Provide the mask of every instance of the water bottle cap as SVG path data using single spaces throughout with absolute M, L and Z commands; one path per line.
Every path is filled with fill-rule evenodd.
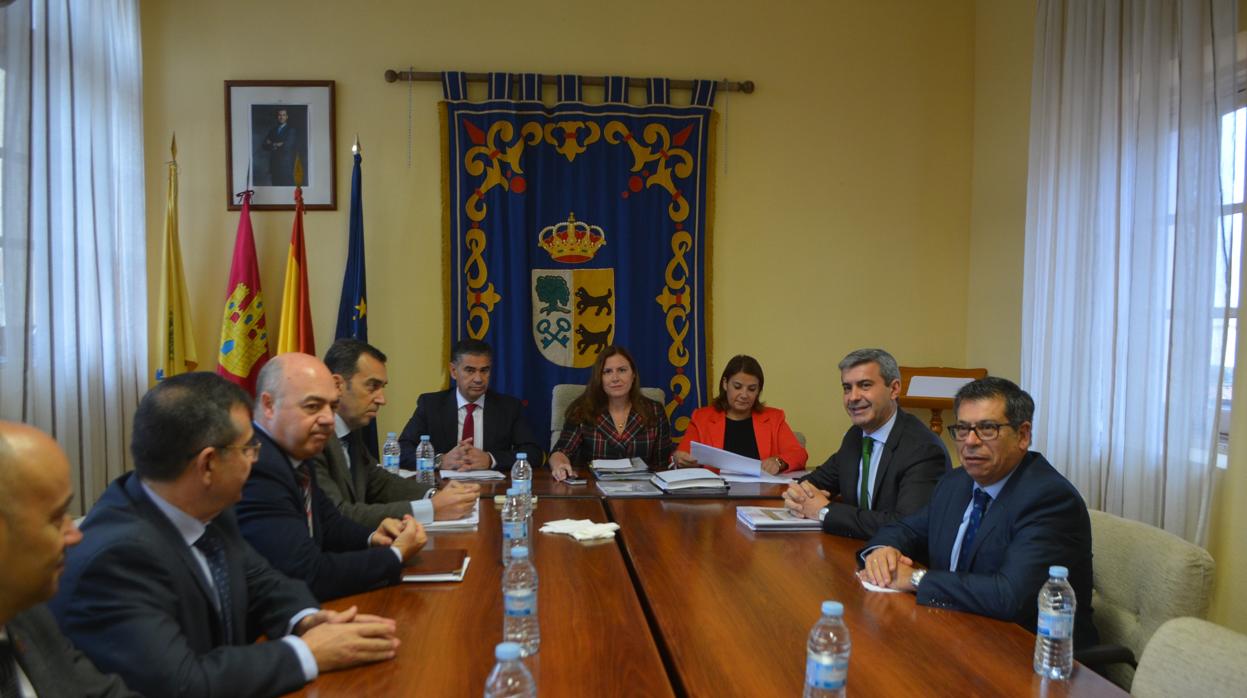
M 527 460 L 527 455 L 529 455 L 525 452 L 517 452 L 516 457 L 517 460 Z
M 1049 577 L 1064 579 L 1068 578 L 1068 569 L 1064 566 L 1054 565 L 1049 567 Z
M 395 432 L 387 432 L 387 439 L 396 439 L 397 437 L 397 433 Z
M 842 603 L 835 601 L 830 600 L 822 602 L 821 611 L 823 615 L 835 616 L 838 617 L 843 616 L 844 607 Z
M 430 435 L 425 434 L 420 436 L 420 440 L 423 441 L 429 441 L 430 439 Z
M 529 551 L 526 546 L 519 546 L 512 548 L 510 554 L 512 559 L 525 559 L 528 557 Z
M 495 651 L 495 656 L 498 661 L 509 661 L 519 659 L 521 650 L 520 645 L 514 642 L 502 642 L 497 645 Z

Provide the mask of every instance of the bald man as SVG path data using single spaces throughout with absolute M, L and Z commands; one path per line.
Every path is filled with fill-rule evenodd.
M 356 594 L 401 581 L 402 565 L 426 543 L 424 528 L 409 515 L 400 520 L 386 517 L 374 531 L 344 517 L 317 484 L 313 460 L 334 435 L 334 413 L 340 393 L 326 365 L 313 355 L 286 352 L 269 361 L 258 375 L 255 408 L 256 435 L 260 445 L 259 457 L 245 485 L 242 501 L 236 506 L 243 535 L 277 569 L 306 582 L 320 601 Z
M 56 593 L 64 564 L 66 549 L 79 543 L 83 537 L 67 512 L 72 498 L 67 457 L 50 437 L 27 425 L 0 421 L 0 571 L 0 675 L 0 696 L 135 696 L 116 675 L 104 675 L 80 652 L 76 650 L 62 634 L 44 603 Z

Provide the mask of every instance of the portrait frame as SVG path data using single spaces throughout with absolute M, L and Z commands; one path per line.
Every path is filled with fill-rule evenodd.
M 294 210 L 294 163 L 298 161 L 303 176 L 302 191 L 305 210 L 337 210 L 335 115 L 335 82 L 331 80 L 226 80 L 225 85 L 226 164 L 227 210 L 240 210 L 240 193 L 249 188 L 254 192 L 251 201 L 251 210 Z

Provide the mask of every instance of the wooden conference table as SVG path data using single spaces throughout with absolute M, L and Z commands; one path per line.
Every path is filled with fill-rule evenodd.
M 735 507 L 748 505 L 777 506 L 778 499 L 630 498 L 599 499 L 591 482 L 568 497 L 555 494 L 547 474 L 539 473 L 534 488 L 540 498 L 533 524 L 567 518 L 619 522 L 616 540 L 580 543 L 567 536 L 535 533 L 533 547 L 539 578 L 540 652 L 526 661 L 537 680 L 540 696 L 799 696 L 803 687 L 806 638 L 825 598 L 842 601 L 853 644 L 849 676 L 849 696 L 957 695 L 962 696 L 1123 696 L 1124 692 L 1082 666 L 1068 682 L 1048 682 L 1030 671 L 1034 636 L 1016 625 L 969 614 L 918 606 L 911 594 L 867 593 L 855 579 L 853 555 L 862 543 L 817 532 L 752 532 L 736 521 Z M 355 603 L 363 611 L 396 618 L 402 645 L 396 660 L 323 675 L 296 696 L 479 696 L 493 664 L 492 647 L 501 640 L 502 620 L 499 511 L 491 496 L 482 500 L 480 528 L 472 533 L 431 533 L 429 547 L 467 549 L 472 559 L 465 580 L 457 584 L 406 584 L 328 603 L 339 610 Z

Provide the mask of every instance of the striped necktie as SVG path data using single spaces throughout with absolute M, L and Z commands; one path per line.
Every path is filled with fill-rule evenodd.
M 992 498 L 987 492 L 976 487 L 973 492 L 973 507 L 962 541 L 958 556 L 957 571 L 968 571 L 969 553 L 981 523 L 986 509 Z
M 304 510 L 306 518 L 309 536 L 314 536 L 312 506 L 312 499 L 311 476 L 310 469 L 306 461 L 299 463 L 296 469 L 296 478 L 302 491 Z
M 206 558 L 216 591 L 219 606 L 218 613 L 224 636 L 224 645 L 233 644 L 233 626 L 229 572 L 223 543 L 214 527 L 210 524 L 194 545 Z

